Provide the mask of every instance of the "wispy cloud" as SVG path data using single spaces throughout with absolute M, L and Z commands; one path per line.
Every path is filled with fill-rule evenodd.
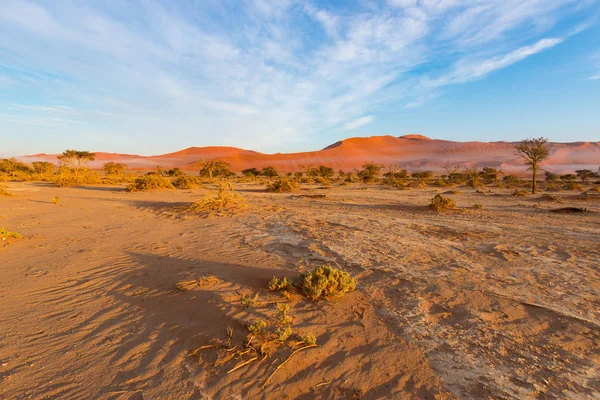
M 394 0 L 337 7 L 296 0 L 196 1 L 169 2 L 157 0 L 66 2 L 21 0 L 4 0 L 0 17 L 0 87 L 6 92 L 0 96 L 0 127 L 8 128 L 24 121 L 65 130 L 69 135 L 101 132 L 112 137 L 146 138 L 147 143 L 167 137 L 175 143 L 215 144 L 219 142 L 270 150 L 326 132 L 350 130 L 370 123 L 390 104 L 416 108 L 439 95 L 436 88 L 477 80 L 557 45 L 570 34 L 557 28 L 562 19 L 584 13 L 595 4 L 585 0 Z
M 349 122 L 345 123 L 343 127 L 346 130 L 351 130 L 356 129 L 372 122 L 374 118 L 373 116 L 365 116 Z

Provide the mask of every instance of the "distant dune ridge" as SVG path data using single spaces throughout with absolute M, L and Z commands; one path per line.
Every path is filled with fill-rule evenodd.
M 426 170 L 441 171 L 444 164 L 448 162 L 466 166 L 493 167 L 512 172 L 524 171 L 526 167 L 514 153 L 514 142 L 458 142 L 433 139 L 420 135 L 406 135 L 401 137 L 387 136 L 359 137 L 346 139 L 335 143 L 321 150 L 309 152 L 265 154 L 259 152 L 232 147 L 217 146 L 199 147 L 191 147 L 177 152 L 155 156 L 149 156 L 96 152 L 96 160 L 89 165 L 93 168 L 101 168 L 104 163 L 111 161 L 126 163 L 129 169 L 153 169 L 157 166 L 164 168 L 178 167 L 188 171 L 197 170 L 195 162 L 205 159 L 219 159 L 229 163 L 233 171 L 239 172 L 247 168 L 272 166 L 280 172 L 299 171 L 304 164 L 326 165 L 335 169 L 347 171 L 360 168 L 366 160 L 386 165 L 395 165 L 413 172 Z M 575 142 L 571 143 L 550 143 L 550 158 L 544 164 L 544 169 L 558 173 L 571 172 L 578 169 L 586 169 L 597 170 L 600 164 L 600 142 Z M 49 161 L 57 163 L 57 155 L 38 154 L 19 157 L 24 162 Z

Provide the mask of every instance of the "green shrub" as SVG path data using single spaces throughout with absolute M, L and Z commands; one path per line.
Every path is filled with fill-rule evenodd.
M 134 191 L 146 191 L 160 189 L 174 189 L 174 187 L 171 183 L 170 180 L 157 174 L 153 174 L 151 175 L 144 175 L 139 177 L 131 184 L 127 186 L 127 191 L 133 192 Z
M 456 204 L 454 200 L 450 198 L 443 196 L 440 194 L 436 194 L 430 201 L 430 208 L 438 212 L 441 212 L 449 210 L 456 209 Z
M 312 271 L 301 275 L 295 283 L 296 288 L 304 295 L 312 300 L 316 300 L 322 298 L 330 298 L 341 297 L 347 292 L 355 290 L 356 286 L 355 279 L 346 272 L 330 266 L 319 266 Z
M 268 286 L 271 291 L 283 291 L 291 289 L 292 285 L 290 281 L 285 277 L 281 279 L 277 278 L 278 277 L 273 277 L 269 283 L 269 286 Z
M 267 190 L 270 192 L 284 193 L 291 192 L 298 189 L 298 184 L 290 180 L 286 177 L 281 177 L 271 183 L 267 183 Z

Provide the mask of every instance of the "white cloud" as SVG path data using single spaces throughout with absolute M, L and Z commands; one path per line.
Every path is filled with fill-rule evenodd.
M 541 39 L 556 22 L 576 11 L 579 0 L 388 0 L 386 4 L 336 8 L 320 6 L 315 2 L 252 0 L 241 5 L 236 1 L 164 2 L 157 0 L 133 0 L 129 2 L 57 2 L 22 0 L 4 0 L 0 17 L 0 86 L 16 94 L 28 91 L 37 104 L 0 104 L 6 114 L 0 117 L 3 130 L 29 120 L 38 125 L 47 120 L 47 127 L 61 123 L 67 135 L 102 132 L 106 135 L 162 140 L 166 133 L 174 143 L 199 144 L 229 143 L 264 150 L 281 149 L 281 144 L 300 140 L 324 132 L 355 129 L 373 121 L 383 105 L 393 102 L 403 107 L 416 107 L 437 96 L 436 87 L 476 80 L 558 44 L 561 38 Z M 434 66 L 418 73 L 414 71 L 423 65 Z M 60 114 L 74 115 L 60 122 Z
M 366 116 L 354 120 L 347 123 L 342 126 L 346 130 L 351 130 L 356 129 L 372 122 L 374 118 L 373 116 Z

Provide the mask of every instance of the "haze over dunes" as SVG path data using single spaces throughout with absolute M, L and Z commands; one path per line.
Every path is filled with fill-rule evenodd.
M 387 136 L 360 137 L 346 139 L 335 143 L 321 150 L 311 152 L 266 154 L 234 147 L 215 146 L 199 147 L 192 147 L 176 152 L 162 155 L 150 156 L 97 152 L 95 161 L 89 165 L 93 168 L 101 168 L 105 162 L 116 161 L 126 163 L 131 169 L 152 169 L 158 166 L 165 168 L 178 167 L 188 171 L 197 169 L 195 164 L 198 160 L 219 159 L 228 162 L 233 170 L 238 172 L 248 168 L 261 168 L 269 165 L 281 172 L 297 171 L 304 164 L 328 165 L 336 170 L 350 170 L 361 167 L 364 162 L 369 161 L 387 165 L 400 165 L 411 170 L 441 170 L 443 164 L 447 162 L 480 167 L 486 166 L 500 168 L 507 171 L 520 171 L 526 168 L 514 154 L 514 143 L 504 142 L 459 142 L 433 139 L 420 135 L 406 135 L 401 137 Z M 574 142 L 572 143 L 550 143 L 550 158 L 545 163 L 545 169 L 558 173 L 569 172 L 584 168 L 595 170 L 600 162 L 600 142 Z M 38 154 L 20 157 L 24 162 L 47 161 L 58 162 L 55 154 Z

